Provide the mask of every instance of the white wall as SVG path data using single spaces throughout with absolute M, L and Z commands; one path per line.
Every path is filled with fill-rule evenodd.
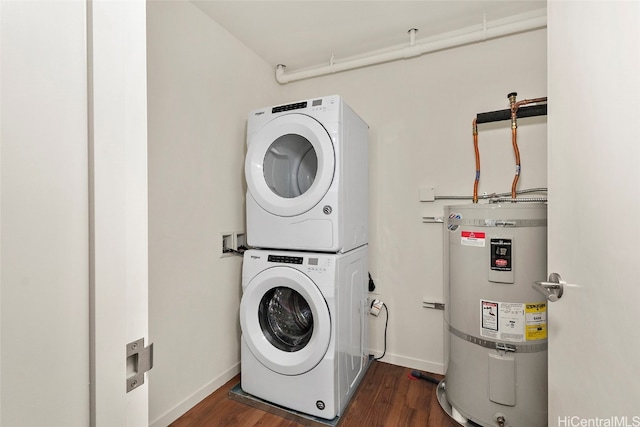
M 152 2 L 148 3 L 150 260 L 150 336 L 156 347 L 156 364 L 150 375 L 150 421 L 156 425 L 166 425 L 239 371 L 239 344 L 240 258 L 218 258 L 221 231 L 244 230 L 244 195 L 243 160 L 247 111 L 263 106 L 338 93 L 370 124 L 370 270 L 391 313 L 386 362 L 440 373 L 444 370 L 443 312 L 421 308 L 422 298 L 442 301 L 442 225 L 422 223 L 422 216 L 439 216 L 446 202 L 418 203 L 418 188 L 434 184 L 438 195 L 471 195 L 475 170 L 470 124 L 476 113 L 508 108 L 507 93 L 517 90 L 520 99 L 546 96 L 546 31 L 541 30 L 436 53 L 416 58 L 279 86 L 275 82 L 272 65 L 265 63 L 188 2 Z M 480 192 L 509 192 L 515 168 L 508 122 L 480 126 L 482 169 Z M 523 170 L 519 188 L 546 186 L 546 118 L 521 119 L 519 129 Z M 383 350 L 384 315 L 371 319 L 372 351 L 378 356 Z
M 89 327 L 88 216 L 86 14 L 84 2 L 15 2 L 1 1 L 0 5 L 1 51 L 1 134 L 0 243 L 1 247 L 0 306 L 0 425 L 8 427 L 35 426 L 53 426 L 78 427 L 89 425 Z
M 546 96 L 546 29 L 444 51 L 408 60 L 400 61 L 288 84 L 281 89 L 289 101 L 336 93 L 341 94 L 370 126 L 370 270 L 381 292 L 377 297 L 386 303 L 390 312 L 387 355 L 383 361 L 439 373 L 444 371 L 443 340 L 443 312 L 422 308 L 422 298 L 442 302 L 442 225 L 422 223 L 422 216 L 442 216 L 442 206 L 453 202 L 419 203 L 418 194 L 420 186 L 435 185 L 437 195 L 472 195 L 475 172 L 471 122 L 477 113 L 508 108 L 507 93 L 517 91 L 520 99 Z M 482 169 L 479 193 L 510 192 L 515 167 L 509 122 L 479 125 L 479 141 Z M 520 119 L 518 128 L 522 167 L 519 189 L 546 186 L 546 118 Z M 382 313 L 379 318 L 370 317 L 372 350 L 379 356 L 383 348 L 384 317 Z
M 154 425 L 166 425 L 239 372 L 239 314 L 241 257 L 219 258 L 222 231 L 244 231 L 244 206 L 245 188 L 243 172 L 246 116 L 251 109 L 274 102 L 279 89 L 267 65 L 189 2 L 148 2 L 148 33 L 149 269 L 150 338 L 155 347 L 155 365 L 149 375 L 150 389 L 150 422 Z

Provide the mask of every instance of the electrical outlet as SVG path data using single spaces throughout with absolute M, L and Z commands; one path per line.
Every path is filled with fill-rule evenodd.
M 422 202 L 431 202 L 435 201 L 435 186 L 431 185 L 426 185 L 428 186 L 420 187 L 419 190 L 419 201 Z

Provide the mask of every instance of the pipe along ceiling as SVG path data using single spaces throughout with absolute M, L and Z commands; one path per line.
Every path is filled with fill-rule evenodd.
M 547 26 L 546 10 L 543 10 L 489 22 L 485 20 L 479 25 L 448 33 L 420 41 L 416 41 L 415 37 L 418 30 L 413 28 L 408 31 L 410 39 L 408 45 L 396 47 L 392 50 L 372 52 L 361 56 L 336 62 L 332 56 L 328 65 L 288 72 L 285 71 L 286 65 L 280 63 L 276 68 L 275 76 L 278 83 L 282 84 L 364 67 L 402 59 L 407 59 L 433 52 L 497 38 L 519 33 L 543 28 Z

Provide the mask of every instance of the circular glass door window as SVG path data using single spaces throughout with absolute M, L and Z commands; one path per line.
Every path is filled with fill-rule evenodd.
M 244 286 L 240 307 L 240 322 L 243 339 L 251 353 L 263 365 L 273 371 L 285 375 L 300 375 L 314 368 L 327 353 L 332 336 L 332 320 L 327 302 L 317 285 L 305 274 L 294 268 L 278 266 L 262 270 Z
M 318 159 L 314 148 L 310 141 L 298 134 L 287 134 L 279 137 L 270 145 L 265 154 L 263 166 L 264 179 L 272 192 L 281 197 L 288 199 L 298 197 L 306 192 L 314 182 L 318 166 Z
M 309 342 L 313 333 L 313 315 L 310 306 L 302 295 L 289 287 L 275 287 L 265 293 L 260 302 L 258 316 L 260 325 L 264 335 L 271 344 L 280 350 L 288 352 L 295 352 L 305 347 Z
M 336 158 L 332 139 L 328 131 L 317 120 L 302 114 L 287 114 L 274 118 L 249 137 L 247 153 L 245 161 L 245 173 L 248 191 L 261 208 L 273 215 L 289 217 L 303 214 L 318 205 L 329 190 L 333 181 L 336 168 Z

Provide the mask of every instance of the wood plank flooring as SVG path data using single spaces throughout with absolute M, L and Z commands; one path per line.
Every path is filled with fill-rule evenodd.
M 436 385 L 426 381 L 408 379 L 410 369 L 377 361 L 372 363 L 339 423 L 338 427 L 460 427 L 441 409 L 436 396 Z M 298 427 L 304 425 L 252 407 L 243 403 L 228 398 L 229 390 L 239 382 L 240 378 L 236 376 L 173 423 L 169 427 L 247 427 L 254 426 L 277 427 Z M 428 374 L 440 380 L 441 376 Z

